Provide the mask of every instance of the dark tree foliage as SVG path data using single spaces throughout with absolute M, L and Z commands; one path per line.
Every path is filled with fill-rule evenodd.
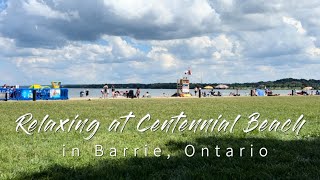
M 314 88 L 315 89 L 319 89 L 320 87 L 320 80 L 311 79 L 307 80 L 305 79 L 301 79 L 285 78 L 287 79 L 282 79 L 274 81 L 265 81 L 245 83 L 230 83 L 232 84 L 224 83 L 191 83 L 190 85 L 190 89 L 192 89 L 196 87 L 196 86 L 201 87 L 203 87 L 207 85 L 215 86 L 219 84 L 224 84 L 228 85 L 231 89 L 242 89 L 259 88 L 263 88 L 265 87 L 273 89 L 301 89 L 305 87 L 310 86 Z M 138 88 L 147 89 L 176 89 L 178 84 L 174 83 L 164 83 L 142 84 L 137 84 L 131 83 L 129 84 L 108 84 L 109 86 L 114 85 L 116 89 L 117 88 L 123 88 L 134 89 L 140 87 Z M 103 84 L 65 84 L 67 85 L 63 85 L 63 87 L 68 88 L 101 88 L 105 85 Z

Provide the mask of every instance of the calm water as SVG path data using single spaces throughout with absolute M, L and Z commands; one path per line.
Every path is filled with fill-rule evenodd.
M 152 96 L 164 96 L 163 94 L 164 92 L 166 96 L 170 96 L 176 93 L 176 89 L 140 89 L 141 92 L 140 95 L 141 96 L 147 92 Z M 87 89 L 75 88 L 69 88 L 69 98 L 81 97 L 80 96 L 80 91 L 84 91 Z M 92 97 L 100 97 L 102 96 L 101 93 L 102 88 L 97 88 L 95 89 L 88 89 L 89 91 L 89 96 Z M 218 89 L 213 90 L 217 93 L 219 90 L 222 94 L 222 96 L 229 96 L 230 92 L 235 93 L 236 93 L 236 90 L 228 89 L 224 90 Z M 291 90 L 273 90 L 274 95 L 275 94 L 286 95 L 291 93 Z M 250 90 L 240 90 L 237 92 L 241 95 L 239 96 L 249 96 L 250 94 Z M 131 90 L 131 89 L 116 89 L 116 91 L 123 91 L 123 92 Z M 194 91 L 192 90 L 190 90 L 191 94 L 194 95 Z M 203 90 L 205 91 L 209 93 L 209 90 Z M 136 89 L 132 89 L 135 93 Z

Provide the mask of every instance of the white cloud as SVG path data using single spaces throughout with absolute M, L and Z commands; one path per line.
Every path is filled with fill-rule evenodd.
M 289 25 L 291 25 L 296 28 L 297 32 L 301 34 L 305 34 L 306 32 L 306 31 L 302 26 L 301 22 L 295 19 L 290 17 L 285 17 L 284 15 L 283 20 L 283 22 Z
M 163 41 L 153 41 L 150 43 L 154 46 L 166 49 L 170 53 L 175 54 L 177 58 L 182 59 L 187 61 L 200 59 L 202 58 L 206 59 L 211 60 L 212 54 L 217 53 L 219 58 L 226 58 L 235 56 L 239 56 L 238 55 L 240 49 L 239 44 L 236 40 L 228 37 L 224 33 L 216 37 L 203 36 L 199 37 L 194 37 L 186 39 L 169 40 Z
M 148 57 L 153 60 L 152 64 L 154 65 L 158 64 L 157 68 L 161 68 L 161 67 L 168 70 L 170 68 L 174 68 L 179 65 L 178 64 L 179 60 L 172 54 L 171 54 L 166 50 L 168 49 L 162 48 L 154 48 L 148 53 Z
M 50 7 L 47 5 L 46 5 L 44 1 L 34 0 L 29 0 L 25 2 L 22 2 L 22 6 L 28 15 L 38 16 L 42 16 L 48 18 L 58 19 L 67 20 L 69 21 L 74 18 L 79 18 L 79 16 L 77 12 L 71 12 L 65 13 L 58 11 L 54 10 Z
M 104 38 L 103 39 L 108 41 L 110 45 L 112 53 L 115 57 L 115 58 L 120 59 L 125 58 L 134 57 L 140 54 L 139 50 L 135 48 L 130 45 L 124 40 L 120 37 L 116 37 L 104 36 Z
M 307 53 L 312 56 L 314 57 L 317 56 L 315 57 L 320 57 L 320 48 L 315 47 L 311 47 L 307 49 Z
M 97 0 L 89 1 L 80 1 L 74 0 L 57 2 L 53 0 L 44 1 L 34 0 L 19 0 L 15 1 L 10 1 L 5 15 L 1 15 L 0 31 L 5 35 L 16 40 L 19 46 L 29 46 L 40 47 L 45 45 L 51 47 L 61 46 L 71 40 L 78 40 L 93 41 L 98 39 L 103 35 L 129 36 L 138 39 L 165 39 L 186 38 L 201 35 L 215 31 L 219 25 L 220 21 L 219 16 L 206 0 L 192 1 L 164 0 L 160 2 L 155 0 L 147 1 L 137 0 L 139 1 L 101 1 Z M 23 26 L 12 22 L 23 20 Z M 46 33 L 45 36 L 38 33 Z

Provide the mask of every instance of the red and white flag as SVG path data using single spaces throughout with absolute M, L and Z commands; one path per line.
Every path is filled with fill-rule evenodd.
M 185 70 L 185 74 L 188 75 L 192 75 L 191 69 L 189 68 L 186 72 Z

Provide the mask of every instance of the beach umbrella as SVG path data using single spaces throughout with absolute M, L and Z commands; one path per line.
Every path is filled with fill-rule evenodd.
M 41 85 L 37 84 L 34 84 L 29 87 L 31 89 L 41 89 Z
M 210 85 L 206 86 L 205 85 L 204 89 L 213 89 L 213 86 L 208 86 Z
M 307 87 L 303 88 L 303 90 L 312 90 L 314 88 L 310 87 Z
M 217 89 L 228 89 L 229 87 L 229 86 L 221 84 L 215 87 Z
M 50 89 L 50 86 L 41 86 L 41 89 Z

